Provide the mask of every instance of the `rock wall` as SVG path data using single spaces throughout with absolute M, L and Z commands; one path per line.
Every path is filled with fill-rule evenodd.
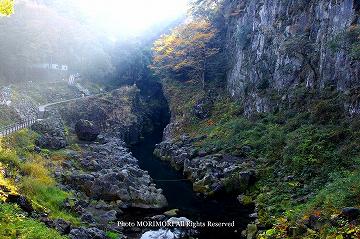
M 335 49 L 331 46 L 340 35 L 352 28 L 356 29 L 360 23 L 359 16 L 360 4 L 358 0 L 264 0 L 257 1 L 253 0 L 234 1 L 226 0 L 224 6 L 225 16 L 228 22 L 227 47 L 232 58 L 227 76 L 227 88 L 231 95 L 236 99 L 244 100 L 245 115 L 249 115 L 255 112 L 268 112 L 274 108 L 274 103 L 269 96 L 269 92 L 276 92 L 284 102 L 290 97 L 291 90 L 300 85 L 310 88 L 321 90 L 327 87 L 331 87 L 347 94 L 353 94 L 353 90 L 360 85 L 360 62 L 353 59 L 346 49 Z M 346 104 L 349 114 L 360 114 L 359 96 L 355 100 L 352 96 L 352 101 Z
M 163 103 L 163 99 L 162 92 L 155 91 L 155 95 L 149 95 L 139 86 L 124 86 L 107 94 L 96 96 L 86 98 L 64 104 L 58 105 L 57 107 L 62 117 L 72 129 L 80 119 L 88 120 L 94 122 L 96 126 L 100 128 L 102 133 L 109 133 L 122 139 L 129 144 L 135 144 L 139 142 L 141 136 L 152 131 L 156 127 L 160 124 L 166 124 L 161 120 L 164 120 L 163 113 L 167 108 L 166 103 Z M 162 85 L 159 84 L 160 90 Z

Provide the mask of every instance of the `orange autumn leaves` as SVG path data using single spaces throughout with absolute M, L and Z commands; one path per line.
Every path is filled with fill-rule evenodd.
M 211 41 L 217 35 L 217 30 L 206 20 L 199 20 L 197 19 L 181 25 L 178 27 L 172 30 L 170 34 L 161 36 L 154 44 L 153 50 L 154 52 L 153 63 L 151 67 L 155 72 L 158 75 L 166 77 L 170 77 L 177 74 L 186 72 L 190 79 L 204 80 L 204 75 L 206 64 L 206 59 L 218 53 L 219 49 L 209 46 Z

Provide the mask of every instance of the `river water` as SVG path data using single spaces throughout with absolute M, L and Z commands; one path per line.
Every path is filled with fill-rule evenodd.
M 162 141 L 162 134 L 163 126 L 145 137 L 143 141 L 131 148 L 132 153 L 139 161 L 140 168 L 148 171 L 150 175 L 155 181 L 158 187 L 163 189 L 163 192 L 168 201 L 168 208 L 161 211 L 163 212 L 169 209 L 180 209 L 178 216 L 184 216 L 193 221 L 205 222 L 209 221 L 216 222 L 230 222 L 235 221 L 235 228 L 213 228 L 207 227 L 200 229 L 200 233 L 196 238 L 212 239 L 225 238 L 223 239 L 241 238 L 241 231 L 245 229 L 249 221 L 248 215 L 252 213 L 252 209 L 243 207 L 237 200 L 235 196 L 223 195 L 223 198 L 207 199 L 193 192 L 191 182 L 184 180 L 182 173 L 172 168 L 168 162 L 162 161 L 153 154 L 154 149 L 156 144 Z M 143 211 L 137 211 L 137 215 L 141 218 L 141 216 L 149 216 L 151 213 Z M 155 215 L 157 212 L 151 212 Z

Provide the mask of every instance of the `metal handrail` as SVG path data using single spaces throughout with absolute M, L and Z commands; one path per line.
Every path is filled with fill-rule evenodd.
M 29 119 L 22 120 L 19 122 L 14 123 L 14 124 L 3 127 L 0 131 L 0 136 L 3 137 L 18 131 L 22 129 L 27 128 L 34 124 L 37 120 L 37 118 L 27 118 Z
M 0 127 L 0 137 L 6 136 L 17 131 L 21 129 L 27 128 L 34 124 L 36 121 L 44 119 L 46 110 L 46 108 L 52 106 L 64 103 L 66 103 L 74 101 L 81 99 L 97 96 L 105 95 L 107 93 L 106 92 L 94 95 L 89 95 L 84 97 L 80 97 L 62 101 L 51 103 L 46 104 L 39 107 L 37 116 L 33 118 L 29 118 L 5 127 L 2 130 Z

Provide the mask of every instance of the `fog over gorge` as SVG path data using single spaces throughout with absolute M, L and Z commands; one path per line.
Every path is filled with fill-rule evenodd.
M 119 47 L 123 44 L 148 44 L 148 48 L 150 43 L 142 43 L 157 37 L 174 21 L 184 16 L 186 9 L 183 2 L 169 4 L 162 1 L 156 1 L 149 6 L 149 1 L 104 1 L 100 4 L 93 1 L 24 1 L 20 0 L 15 3 L 15 15 L 1 18 L 1 54 L 4 61 L 1 65 L 1 82 L 8 82 L 27 79 L 32 80 L 35 69 L 39 64 L 54 63 L 68 65 L 71 72 L 78 72 L 92 79 L 101 79 L 111 74 L 116 63 L 111 55 L 114 49 Z M 13 69 L 16 64 L 17 70 Z

